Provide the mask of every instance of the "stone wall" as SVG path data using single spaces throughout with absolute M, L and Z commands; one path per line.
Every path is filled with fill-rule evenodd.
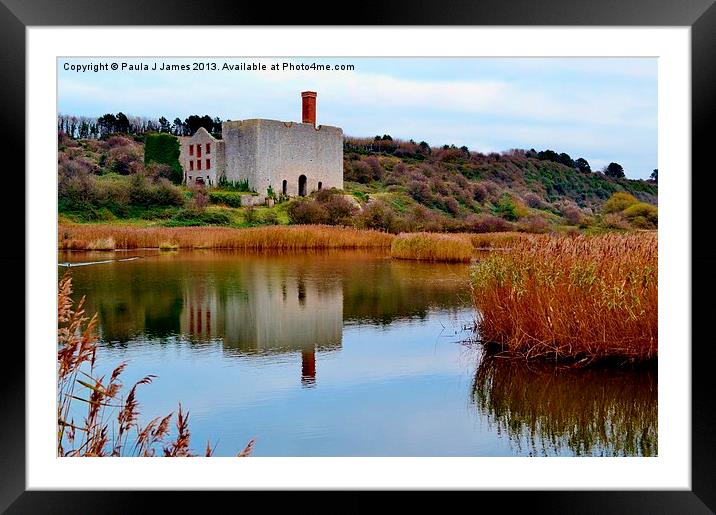
M 184 171 L 184 182 L 188 185 L 192 185 L 196 183 L 197 177 L 202 177 L 206 186 L 216 186 L 218 179 L 224 172 L 224 142 L 213 137 L 204 128 L 200 128 L 192 137 L 180 137 L 180 153 L 179 160 Z M 189 145 L 194 145 L 194 154 L 189 156 Z M 198 156 L 197 146 L 201 145 L 202 150 L 200 159 Z M 197 161 L 201 160 L 203 169 L 199 170 Z M 206 153 L 206 145 L 209 144 L 210 152 Z M 210 168 L 206 169 L 207 160 L 209 160 Z M 193 161 L 194 168 L 191 170 L 190 161 Z
M 315 128 L 310 124 L 257 119 L 231 122 L 225 122 L 222 127 L 223 139 L 225 146 L 225 172 L 228 179 L 236 181 L 248 179 L 250 187 L 260 193 L 266 193 L 270 185 L 277 194 L 282 192 L 283 181 L 286 180 L 286 194 L 294 196 L 299 194 L 299 179 L 303 174 L 306 178 L 306 194 L 321 188 L 343 188 L 343 134 L 340 128 L 328 126 L 320 126 Z

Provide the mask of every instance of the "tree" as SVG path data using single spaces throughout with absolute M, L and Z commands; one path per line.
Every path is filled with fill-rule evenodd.
M 183 171 L 178 160 L 180 153 L 180 148 L 179 141 L 175 136 L 164 133 L 146 134 L 145 141 L 144 164 L 148 165 L 153 162 L 170 166 L 173 172 L 171 179 L 173 183 L 180 184 L 183 182 Z
M 611 162 L 606 168 L 604 172 L 606 176 L 614 178 L 624 178 L 625 174 L 623 168 L 619 163 Z
M 579 157 L 575 162 L 575 165 L 578 170 L 583 173 L 589 173 L 591 172 L 591 168 L 587 160 L 583 158 Z
M 116 114 L 116 123 L 115 132 L 130 133 L 130 123 L 127 117 L 124 113 L 120 112 Z
M 214 124 L 214 120 L 210 116 L 206 115 L 202 116 L 196 115 L 191 115 L 186 118 L 184 124 L 185 126 L 184 135 L 193 135 L 198 129 L 202 127 L 206 129 L 209 133 L 213 132 Z
M 172 127 L 174 131 L 172 131 L 175 136 L 179 136 L 183 135 L 183 125 L 181 119 L 177 117 L 177 118 L 174 119 Z
M 565 153 L 560 153 L 558 157 L 558 162 L 567 166 L 571 168 L 575 168 L 574 160 L 573 162 L 572 157 Z
M 168 120 L 163 116 L 158 119 L 159 125 L 159 131 L 165 133 L 167 133 L 171 131 L 171 126 Z
M 105 136 L 109 133 L 116 132 L 117 120 L 115 115 L 108 113 L 99 118 L 97 122 L 98 129 L 101 136 Z
M 651 174 L 650 177 L 650 179 L 654 181 L 656 183 L 658 183 L 658 169 L 654 169 Z

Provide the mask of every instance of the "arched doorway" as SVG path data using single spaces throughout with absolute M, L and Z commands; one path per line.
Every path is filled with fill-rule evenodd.
M 301 175 L 299 178 L 298 183 L 298 191 L 300 196 L 306 196 L 307 192 L 306 191 L 307 179 L 305 175 Z
M 283 180 L 282 183 L 282 194 L 285 195 L 287 194 L 287 180 Z
M 320 191 L 322 188 L 322 183 L 320 180 L 318 183 L 318 190 Z

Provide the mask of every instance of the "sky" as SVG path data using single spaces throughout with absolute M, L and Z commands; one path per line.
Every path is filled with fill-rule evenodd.
M 121 112 L 130 115 L 172 119 L 197 114 L 234 120 L 258 118 L 301 121 L 301 90 L 317 91 L 317 123 L 341 127 L 346 135 L 363 137 L 388 134 L 395 138 L 427 142 L 433 146 L 452 144 L 481 152 L 498 152 L 514 148 L 550 149 L 587 159 L 594 171 L 614 161 L 622 165 L 629 178 L 648 178 L 657 164 L 657 58 L 383 58 L 165 58 L 78 58 L 58 60 L 58 112 L 64 114 L 92 116 Z M 290 65 L 353 65 L 353 70 L 284 69 Z M 72 69 L 73 65 L 106 64 L 106 70 Z M 240 64 L 266 65 L 266 70 L 236 70 Z M 150 70 L 124 70 L 121 65 L 146 65 Z M 186 65 L 186 70 L 161 70 L 162 65 Z M 192 70 L 193 63 L 204 63 L 217 69 Z M 110 68 L 114 62 L 120 67 L 115 71 Z

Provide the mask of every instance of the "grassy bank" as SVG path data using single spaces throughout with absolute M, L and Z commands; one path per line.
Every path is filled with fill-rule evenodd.
M 478 327 L 481 340 L 493 344 L 506 351 L 529 358 L 544 358 L 585 362 L 605 358 L 617 358 L 636 361 L 657 358 L 658 301 L 657 288 L 657 235 L 653 232 L 640 233 L 569 237 L 565 236 L 536 237 L 514 244 L 509 252 L 491 255 L 476 264 L 472 271 L 475 306 L 479 310 Z
M 469 239 L 461 235 L 456 235 L 433 233 L 403 233 L 394 238 L 391 245 L 391 258 L 451 262 L 468 262 L 472 258 L 473 247 Z
M 110 225 L 60 225 L 58 229 L 58 247 L 64 250 L 103 250 L 149 248 L 170 249 L 199 248 L 269 250 L 331 249 L 342 248 L 389 248 L 394 236 L 383 232 L 326 226 L 272 226 L 242 229 L 215 227 L 134 227 Z

